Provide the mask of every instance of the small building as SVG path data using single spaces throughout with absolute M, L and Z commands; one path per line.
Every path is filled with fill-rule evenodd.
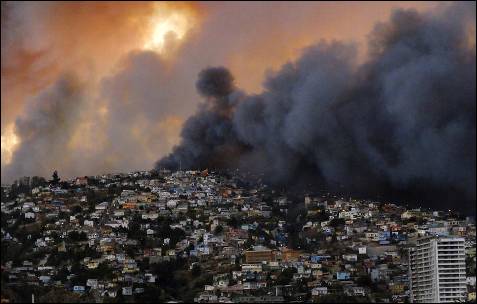
M 79 186 L 83 186 L 88 185 L 88 177 L 86 176 L 82 177 L 77 177 L 75 183 L 75 184 Z
M 80 285 L 76 285 L 74 286 L 73 287 L 73 292 L 81 293 L 85 292 L 85 286 Z
M 253 250 L 246 251 L 245 254 L 246 259 L 246 263 L 255 263 L 270 262 L 274 260 L 274 258 L 273 251 L 265 247 L 261 246 L 255 246 Z
M 122 290 L 122 294 L 125 296 L 131 296 L 133 293 L 132 287 L 123 287 Z
M 320 296 L 328 294 L 328 288 L 326 287 L 317 287 L 313 288 L 311 292 L 313 297 Z
M 336 275 L 337 280 L 342 280 L 340 281 L 349 280 L 350 278 L 350 274 L 347 272 L 337 272 Z

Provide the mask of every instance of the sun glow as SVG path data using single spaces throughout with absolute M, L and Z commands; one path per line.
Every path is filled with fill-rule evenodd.
M 17 136 L 14 131 L 14 126 L 15 125 L 11 124 L 6 127 L 4 132 L 1 136 L 1 159 L 2 163 L 8 164 L 11 162 L 13 154 L 16 148 L 19 143 L 19 140 Z
M 150 20 L 151 28 L 150 33 L 144 45 L 145 50 L 146 49 L 157 51 L 161 53 L 165 53 L 170 49 L 175 47 L 182 40 L 183 40 L 187 33 L 192 28 L 194 16 L 192 10 L 185 8 L 175 8 L 169 7 L 163 3 L 155 5 L 154 13 Z

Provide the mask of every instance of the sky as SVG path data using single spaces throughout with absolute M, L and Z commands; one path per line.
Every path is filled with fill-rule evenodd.
M 156 161 L 169 154 L 180 141 L 181 130 L 184 123 L 196 110 L 203 98 L 197 91 L 196 84 L 199 73 L 207 67 L 224 66 L 234 75 L 235 85 L 248 94 L 260 94 L 264 89 L 264 80 L 287 63 L 300 57 L 308 47 L 320 42 L 344 41 L 356 45 L 357 62 L 367 61 L 369 34 L 378 23 L 388 21 L 395 8 L 414 9 L 422 13 L 446 5 L 432 2 L 241 2 L 226 3 L 218 2 L 120 2 L 2 2 L 1 32 L 1 130 L 2 150 L 1 154 L 2 182 L 10 182 L 18 177 L 37 175 L 49 177 L 55 169 L 64 177 L 70 177 L 153 168 Z

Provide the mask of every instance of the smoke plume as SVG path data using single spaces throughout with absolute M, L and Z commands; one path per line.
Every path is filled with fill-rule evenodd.
M 270 68 L 277 68 L 286 61 L 296 57 L 299 50 L 322 38 L 362 41 L 365 35 L 376 21 L 386 19 L 393 7 L 410 7 L 425 11 L 436 5 L 431 2 L 385 2 L 375 3 L 351 2 L 344 6 L 340 3 L 304 2 L 282 3 L 255 3 L 237 2 L 226 5 L 212 2 L 51 2 L 47 3 L 2 1 L 1 36 L 2 43 L 1 54 L 1 135 L 2 141 L 1 174 L 2 182 L 9 183 L 22 176 L 37 174 L 48 178 L 56 168 L 62 178 L 150 168 L 158 158 L 168 154 L 179 141 L 179 134 L 184 120 L 194 113 L 199 97 L 194 87 L 197 74 L 206 66 L 225 65 L 233 72 L 236 86 L 250 92 L 260 92 L 264 72 Z M 43 96 L 66 74 L 74 75 L 74 82 L 80 84 L 78 102 L 64 111 L 74 118 L 63 121 L 48 118 L 49 112 L 36 104 L 50 104 Z M 35 140 L 24 138 L 17 121 L 38 122 L 38 115 L 43 115 L 44 125 L 59 123 L 54 132 L 35 132 Z M 242 159 L 231 155 L 243 153 L 228 144 L 228 160 Z
M 69 164 L 72 154 L 68 147 L 74 134 L 75 125 L 79 123 L 81 115 L 81 111 L 77 111 L 83 106 L 85 96 L 82 83 L 72 74 L 63 75 L 52 85 L 48 87 L 32 100 L 28 104 L 26 110 L 23 115 L 18 118 L 15 123 L 16 133 L 22 138 L 22 142 L 15 154 L 11 165 L 4 169 L 6 175 L 14 175 L 19 176 L 31 174 L 32 175 L 40 175 L 40 173 L 47 172 L 56 167 L 58 158 Z M 31 168 L 35 168 L 33 173 Z
M 475 36 L 475 3 L 454 5 L 434 13 L 419 13 L 413 10 L 395 10 L 388 22 L 377 24 L 369 36 L 367 62 L 358 63 L 356 45 L 334 41 L 330 42 L 323 41 L 305 50 L 300 58 L 283 66 L 279 71 L 269 74 L 264 84 L 264 91 L 257 95 L 246 95 L 234 86 L 232 75 L 225 68 L 209 68 L 201 72 L 196 87 L 205 100 L 196 114 L 186 121 L 181 133 L 181 142 L 170 155 L 158 161 L 157 168 L 240 168 L 263 175 L 269 182 L 279 185 L 290 185 L 303 183 L 339 185 L 346 190 L 398 199 L 406 199 L 443 208 L 450 204 L 467 212 L 475 209 L 476 107 L 476 90 L 475 40 L 470 42 L 472 30 Z

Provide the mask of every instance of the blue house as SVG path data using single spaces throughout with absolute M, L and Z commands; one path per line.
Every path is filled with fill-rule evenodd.
M 321 261 L 326 260 L 330 258 L 330 256 L 314 255 L 313 254 L 310 258 L 311 261 L 316 263 Z
M 77 285 L 75 286 L 73 286 L 73 290 L 74 292 L 78 292 L 80 293 L 85 292 L 85 286 Z
M 60 207 L 64 205 L 64 202 L 62 201 L 57 200 L 53 200 L 51 203 L 52 205 L 56 207 Z
M 321 258 L 320 256 L 312 255 L 310 258 L 311 261 L 315 263 L 320 262 Z
M 405 241 L 407 239 L 406 235 L 396 232 L 393 232 L 392 235 L 392 239 L 396 240 L 397 241 Z
M 278 233 L 277 234 L 275 238 L 276 240 L 277 241 L 281 243 L 286 243 L 287 241 L 287 237 L 285 233 L 281 232 L 280 232 Z
M 337 280 L 349 280 L 350 278 L 350 274 L 347 272 L 337 272 L 336 274 Z
M 379 236 L 378 237 L 379 241 L 382 241 L 389 240 L 391 235 L 389 231 L 381 231 L 383 232 L 379 232 Z

